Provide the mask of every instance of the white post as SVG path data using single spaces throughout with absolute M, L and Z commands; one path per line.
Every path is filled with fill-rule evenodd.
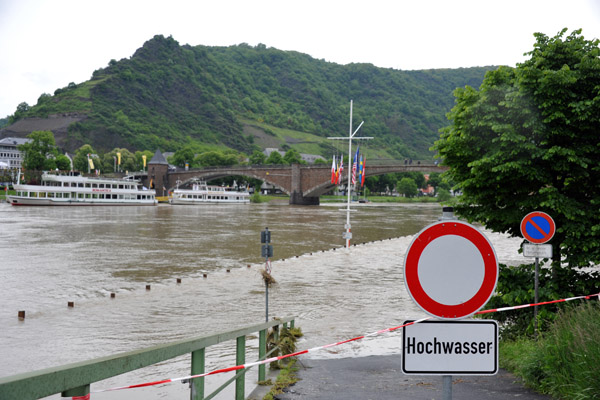
M 348 168 L 347 199 L 347 206 L 346 211 L 347 215 L 345 227 L 346 231 L 344 235 L 346 242 L 346 249 L 348 249 L 350 245 L 351 234 L 350 213 L 351 191 L 352 191 L 351 187 L 352 165 L 352 139 L 354 136 L 363 125 L 364 121 L 362 121 L 356 130 L 352 132 L 353 101 L 351 99 L 350 106 L 350 114 L 349 133 L 348 138 L 342 137 L 330 137 L 327 139 L 345 140 L 346 138 L 349 142 L 349 150 Z M 356 139 L 374 139 L 371 137 L 359 137 Z
M 353 99 L 350 102 L 350 111 L 349 134 L 349 145 L 348 172 L 347 195 L 347 209 L 346 211 L 347 215 L 345 229 L 346 227 L 346 249 L 348 249 L 350 245 L 351 231 L 350 216 L 351 188 L 351 171 L 353 167 L 351 166 L 352 158 L 352 128 L 353 106 Z

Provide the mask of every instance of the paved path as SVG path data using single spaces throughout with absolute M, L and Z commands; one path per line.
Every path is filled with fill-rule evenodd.
M 442 399 L 442 376 L 426 376 L 404 375 L 401 370 L 400 354 L 390 356 L 374 356 L 328 360 L 314 360 L 299 358 L 297 362 L 299 369 L 297 374 L 301 381 L 288 388 L 286 393 L 276 396 L 280 400 L 336 400 L 340 399 L 381 400 L 435 400 Z M 493 376 L 453 376 L 453 400 L 482 400 L 518 398 L 520 400 L 551 400 L 550 396 L 540 395 L 524 387 L 516 377 L 504 370 L 500 370 L 498 374 Z

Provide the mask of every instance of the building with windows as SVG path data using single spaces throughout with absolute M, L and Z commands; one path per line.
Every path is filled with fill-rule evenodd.
M 32 140 L 28 138 L 22 138 L 8 137 L 6 138 L 0 139 L 0 168 L 5 169 L 21 168 L 23 161 L 23 154 L 17 148 L 17 146 L 27 143 Z

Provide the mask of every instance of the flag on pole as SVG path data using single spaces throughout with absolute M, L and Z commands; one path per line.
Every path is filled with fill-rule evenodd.
M 331 172 L 331 183 L 334 184 L 335 184 L 336 180 L 336 157 L 334 154 L 333 158 Z
M 340 162 L 338 166 L 338 171 L 337 182 L 335 182 L 339 185 L 341 182 L 342 177 L 344 168 L 343 167 L 343 156 L 340 157 Z
M 362 182 L 363 166 L 363 155 L 361 154 L 359 158 L 358 173 L 358 182 Z
M 94 168 L 95 170 L 93 161 L 90 157 L 88 160 L 89 166 L 92 171 Z
M 351 182 L 353 185 L 356 184 L 356 179 L 357 165 L 359 150 L 359 149 L 357 146 L 357 150 L 354 156 L 354 158 L 352 168 L 352 177 Z
M 366 171 L 366 156 L 365 156 L 363 161 L 362 168 L 361 186 L 361 187 L 364 186 L 365 177 Z

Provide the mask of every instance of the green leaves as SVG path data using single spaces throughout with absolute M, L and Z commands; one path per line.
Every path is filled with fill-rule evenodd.
M 456 104 L 448 115 L 451 125 L 443 129 L 440 139 L 434 146 L 447 166 L 451 167 L 448 175 L 464 193 L 454 211 L 471 221 L 477 221 L 496 231 L 520 236 L 519 222 L 528 211 L 539 210 L 549 213 L 557 224 L 557 233 L 552 241 L 556 261 L 561 260 L 573 268 L 600 262 L 600 231 L 594 228 L 600 224 L 600 169 L 597 164 L 600 159 L 600 65 L 598 40 L 586 41 L 577 30 L 565 38 L 566 29 L 553 38 L 536 33 L 537 43 L 529 54 L 531 58 L 515 68 L 502 67 L 487 73 L 479 90 L 468 88 L 455 90 Z

